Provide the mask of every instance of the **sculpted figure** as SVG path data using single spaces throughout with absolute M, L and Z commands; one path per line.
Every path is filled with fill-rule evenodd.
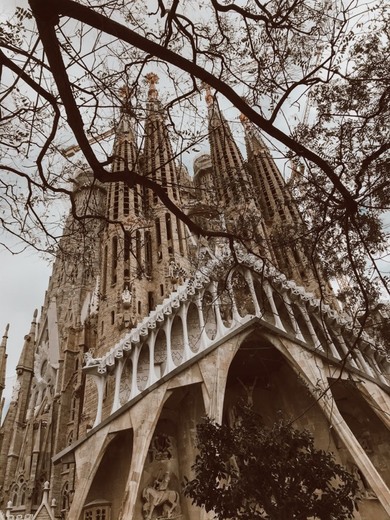
M 179 503 L 179 494 L 177 491 L 168 489 L 170 479 L 169 472 L 165 472 L 161 478 L 156 478 L 154 482 L 153 486 L 145 488 L 142 493 L 142 497 L 145 502 L 143 506 L 143 515 L 145 520 L 151 520 L 153 513 L 157 507 L 162 507 L 162 517 L 167 518 L 172 518 L 172 514 L 178 509 Z

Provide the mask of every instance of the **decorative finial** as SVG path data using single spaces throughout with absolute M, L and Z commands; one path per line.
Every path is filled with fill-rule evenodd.
M 5 348 L 6 346 L 7 340 L 8 338 L 9 324 L 7 324 L 5 330 L 0 346 Z
M 119 95 L 123 100 L 127 100 L 129 96 L 129 89 L 127 85 L 123 85 L 123 86 L 119 88 Z
M 205 98 L 207 105 L 210 106 L 213 104 L 214 100 L 214 98 L 211 92 L 211 88 L 207 83 L 203 82 L 202 81 L 201 87 L 205 89 L 206 93 Z
M 148 95 L 149 99 L 157 99 L 157 90 L 155 85 L 159 82 L 159 78 L 156 73 L 151 72 L 145 75 L 145 80 L 148 85 L 149 83 L 149 88 Z
M 122 100 L 122 111 L 123 111 L 133 116 L 134 115 L 130 102 L 130 90 L 128 86 L 126 85 L 121 86 L 118 91 L 119 96 Z
M 244 126 L 247 126 L 249 122 L 249 120 L 247 116 L 241 113 L 239 117 L 239 118 L 241 122 Z

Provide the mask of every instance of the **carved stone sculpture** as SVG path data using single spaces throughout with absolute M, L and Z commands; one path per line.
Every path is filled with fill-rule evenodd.
M 157 477 L 154 481 L 154 485 L 145 488 L 142 493 L 142 497 L 144 501 L 143 510 L 143 516 L 145 520 L 150 520 L 153 518 L 173 518 L 180 513 L 179 509 L 180 497 L 178 492 L 168 488 L 170 477 L 169 472 L 165 472 L 162 477 Z

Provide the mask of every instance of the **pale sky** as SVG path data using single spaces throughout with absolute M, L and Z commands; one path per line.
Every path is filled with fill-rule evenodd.
M 40 312 L 52 267 L 34 251 L 28 251 L 15 255 L 0 249 L 0 335 L 3 336 L 6 325 L 10 323 L 10 327 L 8 335 L 7 350 L 6 396 L 9 400 L 15 378 L 15 368 L 19 358 L 25 335 L 28 334 L 35 307 Z

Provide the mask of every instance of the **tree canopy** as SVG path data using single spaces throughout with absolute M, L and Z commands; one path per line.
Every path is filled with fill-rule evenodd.
M 64 196 L 74 207 L 68 177 L 86 161 L 96 180 L 105 183 L 124 181 L 134 189 L 149 187 L 196 235 L 209 235 L 182 210 L 151 177 L 132 171 L 111 172 L 112 152 L 98 137 L 116 124 L 123 89 L 142 128 L 145 105 L 144 75 L 152 70 L 161 76 L 161 97 L 174 141 L 175 158 L 200 148 L 207 136 L 204 105 L 199 99 L 204 83 L 212 87 L 221 101 L 232 105 L 255 125 L 280 158 L 290 180 L 290 187 L 301 207 L 305 223 L 298 238 L 314 258 L 320 258 L 329 276 L 344 280 L 344 296 L 355 307 L 363 324 L 389 285 L 382 268 L 388 240 L 383 218 L 389 208 L 389 53 L 389 15 L 384 2 L 291 0 L 225 2 L 202 0 L 194 11 L 192 2 L 184 0 L 145 2 L 49 0 L 29 0 L 29 9 L 19 8 L 13 18 L 0 29 L 1 98 L 2 120 L 0 171 L 1 223 L 4 229 L 40 250 L 53 250 L 61 231 L 53 222 L 52 202 Z M 76 143 L 81 154 L 70 158 L 63 150 Z M 74 215 L 81 220 L 92 215 Z
M 216 517 L 221 520 L 232 518 L 245 520 L 262 519 L 283 520 L 317 518 L 324 520 L 337 520 L 353 518 L 354 504 L 353 498 L 357 490 L 357 484 L 353 476 L 335 461 L 332 454 L 315 448 L 312 435 L 306 430 L 301 431 L 292 427 L 290 423 L 280 417 L 271 427 L 264 427 L 260 418 L 250 406 L 239 406 L 239 420 L 231 427 L 224 424 L 220 425 L 209 419 L 197 425 L 197 445 L 199 452 L 192 468 L 195 474 L 194 479 L 186 481 L 185 492 L 195 504 L 215 513 Z

